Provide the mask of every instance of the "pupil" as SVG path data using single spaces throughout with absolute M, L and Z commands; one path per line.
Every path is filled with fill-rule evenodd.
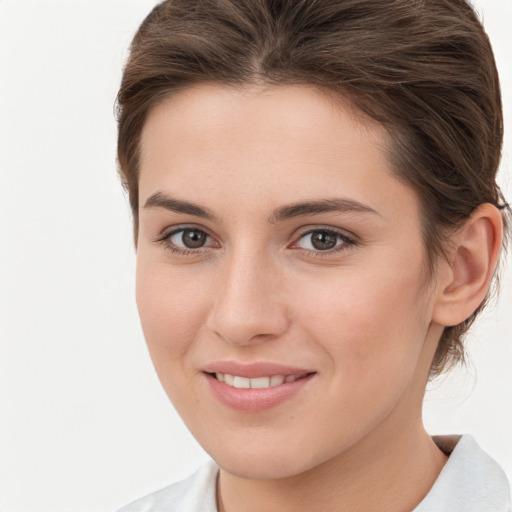
M 326 232 L 316 232 L 312 234 L 312 244 L 315 249 L 322 250 L 328 250 L 334 248 L 336 245 L 337 240 L 337 236 Z
M 199 248 L 203 246 L 205 242 L 206 238 L 206 234 L 204 232 L 192 230 L 188 230 L 183 232 L 182 239 L 184 245 L 188 248 Z

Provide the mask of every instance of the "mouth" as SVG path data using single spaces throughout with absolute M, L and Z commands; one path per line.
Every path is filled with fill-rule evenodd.
M 291 400 L 296 396 L 308 393 L 316 378 L 317 372 L 268 363 L 240 364 L 231 362 L 213 363 L 202 371 L 209 388 L 214 397 L 230 409 L 239 411 L 243 413 L 256 413 L 269 410 Z
M 285 383 L 291 383 L 304 378 L 313 373 L 311 372 L 304 372 L 296 374 L 286 375 L 273 375 L 256 377 L 252 378 L 226 373 L 217 372 L 208 374 L 218 381 L 235 388 L 240 389 L 264 389 L 279 386 Z

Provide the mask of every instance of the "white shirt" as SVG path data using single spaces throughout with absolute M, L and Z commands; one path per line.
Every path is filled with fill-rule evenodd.
M 440 448 L 450 456 L 434 485 L 427 495 L 412 512 L 512 512 L 510 505 L 510 491 L 507 479 L 503 470 L 492 458 L 481 449 L 470 435 L 462 436 L 437 436 L 433 438 Z M 201 467 L 198 471 L 188 478 L 149 495 L 123 508 L 119 512 L 217 512 L 216 503 L 216 481 L 219 467 L 211 460 Z

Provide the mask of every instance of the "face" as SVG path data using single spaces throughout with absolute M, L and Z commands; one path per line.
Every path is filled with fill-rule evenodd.
M 414 192 L 394 177 L 385 156 L 386 132 L 326 93 L 307 86 L 270 86 L 242 90 L 203 84 L 183 91 L 156 107 L 148 117 L 142 138 L 137 278 L 137 300 L 143 329 L 156 370 L 165 390 L 192 433 L 224 470 L 243 477 L 274 478 L 299 474 L 346 455 L 359 446 L 379 446 L 383 438 L 420 419 L 422 395 L 440 330 L 431 320 L 436 296 L 436 281 L 426 278 L 426 257 L 421 237 L 419 203 Z

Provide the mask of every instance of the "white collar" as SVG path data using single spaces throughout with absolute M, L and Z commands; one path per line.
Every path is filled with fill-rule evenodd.
M 510 512 L 510 491 L 507 479 L 503 470 L 488 454 L 484 452 L 470 435 L 461 436 L 434 436 L 433 439 L 442 451 L 449 454 L 449 458 L 431 490 L 413 512 Z

